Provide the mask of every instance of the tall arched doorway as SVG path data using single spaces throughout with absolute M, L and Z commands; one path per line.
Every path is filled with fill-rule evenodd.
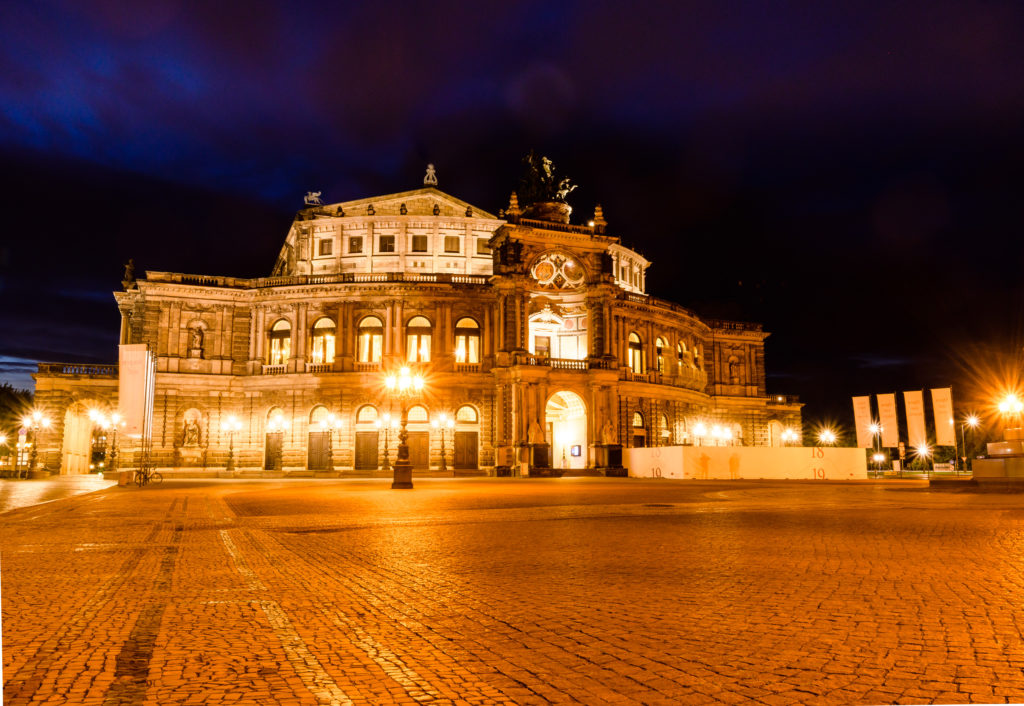
M 548 401 L 545 412 L 546 431 L 552 454 L 552 466 L 559 468 L 587 468 L 588 459 L 587 418 L 586 408 L 583 399 L 576 393 L 569 391 L 561 391 L 554 394 Z
M 90 472 L 90 467 L 95 446 L 99 448 L 94 437 L 94 431 L 100 431 L 105 443 L 105 435 L 90 417 L 89 412 L 90 406 L 84 402 L 76 402 L 67 408 L 64 418 L 60 474 L 84 474 Z M 105 451 L 102 455 L 105 462 Z

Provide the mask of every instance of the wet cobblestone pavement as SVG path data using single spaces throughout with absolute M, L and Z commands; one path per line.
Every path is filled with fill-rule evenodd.
M 995 703 L 1024 701 L 1024 497 L 929 491 L 923 482 L 848 483 L 647 481 L 635 479 L 417 480 L 416 491 L 391 491 L 385 481 L 168 482 L 157 488 L 115 488 L 0 515 L 4 704 L 217 704 L 553 703 L 746 704 Z

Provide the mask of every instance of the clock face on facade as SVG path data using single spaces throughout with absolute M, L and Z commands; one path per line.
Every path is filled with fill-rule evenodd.
M 532 269 L 532 274 L 539 285 L 559 289 L 567 289 L 576 288 L 582 285 L 584 281 L 585 273 L 583 269 L 574 259 L 560 254 L 551 253 L 543 256 L 535 263 Z

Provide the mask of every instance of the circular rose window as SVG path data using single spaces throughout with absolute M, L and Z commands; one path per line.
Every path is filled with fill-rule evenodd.
M 574 288 L 583 284 L 585 277 L 585 273 L 582 267 L 573 259 L 559 254 L 551 253 L 543 256 L 536 262 L 532 269 L 532 273 L 538 284 L 548 287 L 559 289 L 566 288 Z

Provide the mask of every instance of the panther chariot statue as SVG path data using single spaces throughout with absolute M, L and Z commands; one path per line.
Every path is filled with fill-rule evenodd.
M 310 191 L 306 193 L 304 198 L 304 202 L 306 206 L 315 205 L 317 206 L 322 205 L 321 196 L 323 191 Z

